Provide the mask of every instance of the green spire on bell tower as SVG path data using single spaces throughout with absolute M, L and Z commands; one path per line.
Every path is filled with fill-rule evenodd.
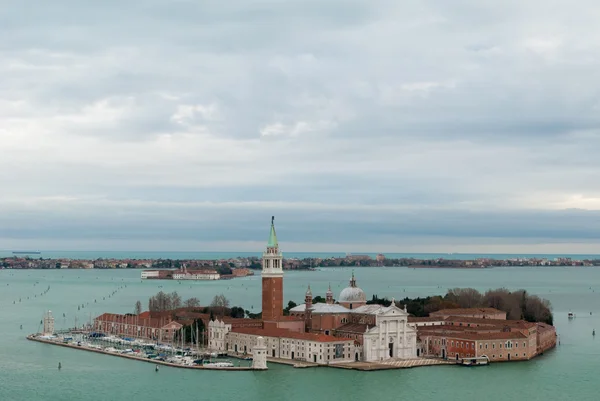
M 272 216 L 272 220 L 271 225 L 269 240 L 267 246 L 267 247 L 276 248 L 278 247 L 278 243 L 274 225 L 274 216 Z

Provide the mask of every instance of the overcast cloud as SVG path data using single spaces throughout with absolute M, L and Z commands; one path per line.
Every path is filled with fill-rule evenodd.
M 21 248 L 111 250 L 262 250 L 273 214 L 284 251 L 509 252 L 600 253 L 600 4 L 595 0 L 566 1 L 374 0 L 238 0 L 0 1 L 0 249 Z

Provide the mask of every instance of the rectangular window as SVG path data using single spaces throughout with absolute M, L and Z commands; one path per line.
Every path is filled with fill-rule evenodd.
M 518 348 L 518 342 L 516 342 L 515 345 L 516 348 Z

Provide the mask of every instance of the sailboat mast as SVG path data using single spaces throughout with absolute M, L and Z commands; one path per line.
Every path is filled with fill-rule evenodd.
M 200 353 L 199 340 L 198 325 L 196 320 L 196 343 L 198 355 Z

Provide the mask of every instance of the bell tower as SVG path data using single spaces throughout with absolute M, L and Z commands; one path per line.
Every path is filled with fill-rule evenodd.
M 304 315 L 305 325 L 305 332 L 309 332 L 312 326 L 312 306 L 313 306 L 312 302 L 313 298 L 311 289 L 309 285 L 307 290 L 305 294 L 305 311 Z
M 330 283 L 327 291 L 326 294 L 326 304 L 334 304 L 333 293 L 331 289 L 331 286 Z
M 283 314 L 283 276 L 282 263 L 283 259 L 282 254 L 279 249 L 274 224 L 274 216 L 272 216 L 270 233 L 267 245 L 266 250 L 263 254 L 263 260 L 261 278 L 262 276 L 262 319 L 265 321 L 277 321 Z

